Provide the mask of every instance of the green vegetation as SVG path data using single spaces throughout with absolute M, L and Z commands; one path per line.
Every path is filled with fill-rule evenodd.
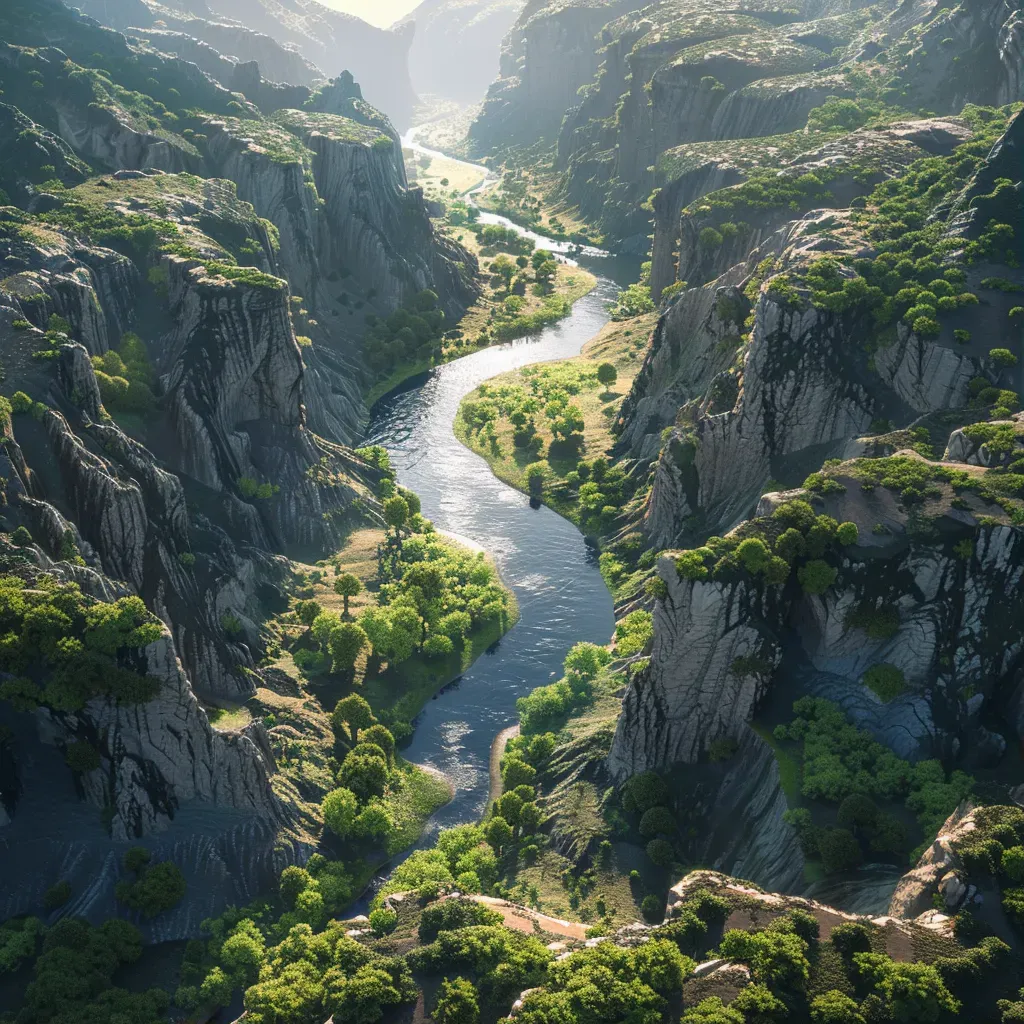
M 64 712 L 78 711 L 93 697 L 103 695 L 122 703 L 142 703 L 154 698 L 160 683 L 120 665 L 119 656 L 145 647 L 162 637 L 163 625 L 146 609 L 141 599 L 132 595 L 107 604 L 85 596 L 76 584 L 60 584 L 44 573 L 30 584 L 15 576 L 0 577 L 0 667 L 9 677 L 0 684 L 0 699 L 7 699 L 17 710 L 29 710 L 40 705 Z
M 803 697 L 792 706 L 797 717 L 789 725 L 776 727 L 773 738 L 780 744 L 796 744 L 802 763 L 801 794 L 807 799 L 837 805 L 836 817 L 823 827 L 806 807 L 788 810 L 786 819 L 795 827 L 806 855 L 820 857 L 827 870 L 845 870 L 860 863 L 866 850 L 874 856 L 891 855 L 903 862 L 910 844 L 906 828 L 899 816 L 877 805 L 903 803 L 916 814 L 921 836 L 929 843 L 945 819 L 972 790 L 975 780 L 959 770 L 947 774 L 938 761 L 923 761 L 913 764 L 901 760 L 862 730 L 850 725 L 839 708 L 824 699 Z M 879 684 L 887 695 L 895 687 L 888 672 L 893 666 L 878 666 L 890 690 Z M 895 670 L 902 688 L 902 673 Z
M 145 345 L 139 336 L 130 332 L 125 332 L 117 349 L 111 349 L 103 355 L 92 357 L 95 374 L 104 406 L 110 413 L 130 413 L 145 415 L 154 411 L 156 402 L 153 392 L 154 375 Z
M 143 847 L 133 847 L 124 854 L 122 864 L 125 871 L 134 873 L 134 880 L 124 880 L 118 883 L 116 889 L 117 899 L 131 909 L 141 912 L 147 918 L 154 917 L 176 906 L 184 896 L 186 888 L 185 878 L 179 868 L 171 862 L 166 861 L 150 865 L 151 853 Z

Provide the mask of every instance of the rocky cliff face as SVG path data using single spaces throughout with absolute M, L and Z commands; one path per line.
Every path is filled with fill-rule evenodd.
M 468 132 L 470 145 L 478 153 L 517 142 L 533 142 L 539 137 L 555 137 L 566 109 L 574 104 L 577 90 L 591 80 L 599 65 L 593 39 L 607 21 L 628 9 L 628 3 L 623 1 L 593 0 L 582 3 L 566 3 L 555 0 L 549 3 L 528 2 L 503 43 L 499 77 L 490 88 L 482 111 Z
M 409 29 L 385 30 L 311 0 L 303 0 L 287 6 L 270 2 L 250 3 L 246 0 L 216 0 L 197 9 L 194 4 L 179 11 L 162 4 L 120 0 L 85 0 L 76 6 L 102 23 L 121 31 L 136 28 L 151 29 L 159 19 L 162 26 L 201 41 L 243 63 L 258 62 L 267 80 L 292 85 L 314 85 L 320 79 L 350 71 L 363 85 L 371 102 L 385 111 L 404 128 L 416 103 L 407 60 L 413 34 Z
M 843 485 L 819 501 L 823 512 L 859 526 L 858 545 L 843 551 L 833 584 L 819 594 L 808 594 L 791 578 L 783 584 L 761 584 L 741 571 L 733 577 L 722 567 L 709 574 L 677 570 L 674 557 L 664 556 L 658 566 L 665 596 L 655 603 L 655 637 L 649 666 L 627 691 L 608 764 L 619 778 L 659 765 L 700 761 L 718 737 L 741 738 L 756 708 L 774 684 L 784 656 L 797 657 L 804 689 L 842 705 L 855 721 L 906 758 L 948 755 L 999 757 L 1002 741 L 981 725 L 982 709 L 1012 706 L 1021 665 L 1021 645 L 1000 643 L 1008 616 L 1020 614 L 1011 596 L 1024 570 L 1022 534 L 990 499 L 975 496 L 952 503 L 952 490 L 940 485 L 921 512 L 933 526 L 922 534 L 918 513 L 883 486 L 877 489 L 863 475 L 870 459 L 830 469 L 830 477 Z M 867 668 L 880 662 L 898 667 L 907 681 L 907 693 L 884 706 L 861 682 Z M 814 495 L 792 493 L 762 497 L 757 518 L 739 529 L 736 539 L 756 535 L 776 521 L 770 514 L 785 500 Z M 865 634 L 857 609 L 892 608 L 899 623 L 885 639 Z M 948 696 L 967 684 L 975 689 L 971 702 L 951 708 Z M 913 463 L 914 452 L 900 455 Z

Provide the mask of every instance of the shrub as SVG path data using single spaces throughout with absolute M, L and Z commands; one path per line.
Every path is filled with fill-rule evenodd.
M 859 530 L 856 524 L 851 522 L 844 522 L 837 527 L 836 538 L 841 545 L 848 546 L 856 543 L 859 536 Z
M 29 395 L 22 391 L 16 391 L 11 397 L 10 401 L 12 410 L 15 414 L 22 414 L 30 412 L 33 404 L 33 402 Z
M 833 928 L 829 938 L 835 949 L 846 959 L 851 959 L 856 952 L 869 952 L 871 948 L 871 933 L 865 925 L 857 922 L 844 922 Z
M 798 578 L 804 591 L 809 594 L 823 594 L 829 587 L 833 585 L 838 575 L 838 570 L 821 559 L 813 559 L 798 569 Z
M 350 789 L 340 788 L 331 791 L 326 794 L 322 802 L 322 811 L 325 825 L 336 835 L 343 838 L 349 835 L 358 812 L 358 802 L 356 796 Z
M 534 495 L 538 495 L 542 492 L 544 483 L 550 473 L 550 468 L 548 463 L 542 460 L 529 464 L 525 470 L 525 476 L 529 491 Z
M 81 741 L 69 744 L 65 753 L 65 760 L 71 770 L 78 773 L 86 773 L 99 768 L 102 762 L 99 752 L 88 742 Z
M 429 635 L 423 646 L 424 653 L 429 657 L 443 657 L 454 653 L 454 644 L 451 638 L 439 633 Z
M 989 352 L 989 359 L 997 366 L 1003 368 L 1007 368 L 1015 366 L 1019 359 L 1009 349 L 1003 348 L 992 348 Z
M 841 828 L 828 828 L 822 830 L 818 838 L 818 848 L 826 872 L 830 873 L 850 870 L 860 865 L 863 857 L 859 843 L 849 830 Z
M 115 889 L 117 899 L 134 910 L 140 911 L 147 918 L 156 916 L 176 906 L 184 896 L 186 888 L 185 878 L 179 868 L 168 860 L 152 866 L 143 867 L 137 871 L 135 880 L 130 882 L 126 880 L 118 883 Z
M 46 890 L 44 897 L 44 905 L 47 910 L 53 910 L 67 903 L 71 897 L 72 891 L 70 883 L 66 880 L 61 880 Z
M 27 528 L 23 526 L 18 526 L 11 535 L 11 541 L 16 545 L 22 547 L 31 546 L 34 542 L 31 534 Z
M 651 921 L 662 920 L 664 907 L 663 901 L 653 894 L 647 894 L 641 902 L 641 912 L 645 919 Z
M 632 776 L 621 786 L 621 799 L 623 808 L 628 812 L 641 814 L 667 801 L 669 794 L 667 785 L 656 773 L 649 771 Z
M 1024 846 L 1016 845 L 1004 850 L 1001 859 L 1001 869 L 1013 882 L 1024 882 Z
M 736 554 L 746 569 L 754 575 L 763 571 L 770 561 L 771 553 L 765 542 L 758 538 L 747 538 L 740 543 L 736 550 Z
M 431 1016 L 435 1024 L 477 1024 L 480 1018 L 480 1014 L 476 988 L 468 980 L 461 978 L 442 981 L 437 1001 Z
M 398 915 L 394 910 L 387 908 L 379 908 L 371 911 L 369 915 L 369 923 L 372 930 L 378 937 L 389 934 L 394 931 L 397 926 L 398 920 Z
M 878 696 L 883 703 L 888 703 L 900 696 L 906 690 L 904 672 L 897 667 L 886 663 L 881 663 L 872 666 L 866 671 L 862 679 L 863 684 Z
M 678 575 L 682 578 L 692 580 L 706 580 L 710 572 L 704 563 L 704 556 L 700 550 L 682 551 L 676 558 L 676 567 Z
M 642 815 L 639 826 L 640 833 L 646 838 L 651 839 L 661 834 L 672 836 L 677 832 L 675 819 L 671 812 L 665 807 L 658 806 L 649 809 Z
M 865 1024 L 866 1018 L 859 1012 L 857 1003 L 849 996 L 833 988 L 825 993 L 814 998 L 811 1003 L 811 1018 L 812 1024 Z

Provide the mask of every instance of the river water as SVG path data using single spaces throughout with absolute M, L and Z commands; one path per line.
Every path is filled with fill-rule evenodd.
M 416 721 L 413 739 L 403 756 L 443 772 L 453 785 L 455 798 L 433 817 L 420 845 L 430 845 L 438 829 L 479 819 L 488 796 L 490 748 L 498 732 L 516 721 L 515 701 L 533 688 L 559 678 L 565 653 L 577 641 L 607 643 L 614 629 L 613 602 L 598 570 L 596 554 L 571 523 L 498 480 L 484 460 L 464 447 L 453 434 L 453 422 L 462 398 L 490 377 L 524 365 L 574 356 L 608 320 L 607 305 L 619 289 L 638 278 L 638 263 L 589 248 L 568 257 L 571 246 L 523 230 L 506 219 L 482 212 L 479 221 L 515 227 L 537 243 L 599 276 L 596 289 L 576 303 L 570 316 L 533 336 L 485 349 L 437 368 L 376 404 L 365 442 L 386 446 L 400 483 L 420 495 L 423 513 L 439 527 L 475 542 L 490 552 L 519 603 L 521 620 L 459 679 L 430 702 Z M 414 143 L 412 130 L 403 140 L 403 146 L 436 157 L 443 155 Z

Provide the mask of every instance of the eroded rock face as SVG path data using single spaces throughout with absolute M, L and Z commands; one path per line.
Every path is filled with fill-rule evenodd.
M 767 588 L 681 579 L 671 558 L 661 558 L 658 569 L 669 590 L 665 598 L 655 604 L 654 641 L 648 668 L 636 676 L 626 693 L 608 765 L 614 776 L 623 778 L 654 767 L 698 760 L 712 741 L 723 736 L 739 737 L 742 725 L 749 721 L 759 700 L 763 697 L 783 653 L 776 633 L 785 613 L 778 594 Z M 740 675 L 732 669 L 735 661 L 756 658 L 764 663 L 764 671 Z
M 892 917 L 907 920 L 914 920 L 935 910 L 934 897 L 940 894 L 946 911 L 952 914 L 957 910 L 966 893 L 967 872 L 955 847 L 975 830 L 974 809 L 968 802 L 959 806 L 943 825 L 934 841 L 921 856 L 916 866 L 902 877 L 890 901 L 889 912 Z
M 904 757 L 976 757 L 983 761 L 1002 752 L 980 721 L 983 707 L 1014 705 L 1014 681 L 1024 662 L 1024 645 L 1008 629 L 1012 616 L 1022 613 L 1015 595 L 1024 576 L 1024 542 L 1019 528 L 1002 524 L 982 532 L 967 559 L 950 534 L 920 541 L 909 536 L 907 515 L 887 491 L 865 493 L 852 479 L 845 492 L 826 498 L 826 513 L 859 526 L 859 546 L 842 559 L 836 582 L 821 595 L 805 594 L 792 578 L 785 587 L 765 586 L 757 578 L 689 579 L 679 575 L 671 557 L 662 557 L 658 569 L 667 591 L 654 607 L 654 639 L 649 664 L 628 687 L 607 765 L 617 778 L 679 762 L 700 762 L 712 742 L 723 737 L 739 740 L 781 663 L 785 636 L 787 649 L 797 638 L 802 649 L 803 690 L 832 700 L 846 710 L 853 721 Z M 862 683 L 865 670 L 882 662 L 903 671 L 907 691 L 885 705 Z M 869 637 L 850 613 L 882 604 L 896 613 L 893 633 L 885 637 Z M 971 528 L 980 514 L 951 507 L 939 516 L 952 528 Z M 949 697 L 966 685 L 974 686 L 975 698 L 965 705 Z M 773 495 L 759 511 L 770 514 Z

